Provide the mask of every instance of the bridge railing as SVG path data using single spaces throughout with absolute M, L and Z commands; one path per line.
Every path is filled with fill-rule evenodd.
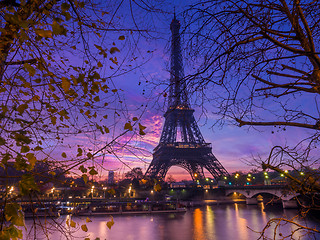
M 244 190 L 248 190 L 253 189 L 251 190 L 258 189 L 283 189 L 288 187 L 288 185 L 279 184 L 276 184 L 272 185 L 255 185 L 239 186 L 226 186 L 223 188 L 228 189 L 235 189 Z

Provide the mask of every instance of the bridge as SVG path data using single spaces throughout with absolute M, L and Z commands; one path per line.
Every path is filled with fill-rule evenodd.
M 254 186 L 250 185 L 252 186 L 226 186 L 225 188 L 225 192 L 226 196 L 236 193 L 244 195 L 246 198 L 246 203 L 249 205 L 254 204 L 258 204 L 257 196 L 265 194 L 270 194 L 274 196 L 282 201 L 283 208 L 296 208 L 297 206 L 297 202 L 295 198 L 300 194 L 297 193 L 291 192 L 287 185 L 268 185 Z

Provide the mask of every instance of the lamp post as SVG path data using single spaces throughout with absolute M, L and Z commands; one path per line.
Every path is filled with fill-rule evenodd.
M 9 190 L 9 196 L 11 196 L 11 194 L 12 194 L 14 190 L 14 186 L 11 186 Z
M 94 188 L 96 187 L 92 186 L 90 191 L 91 195 L 91 199 L 93 199 Z
M 53 202 L 54 194 L 54 192 L 55 188 L 53 186 L 50 191 L 51 197 L 52 202 Z
M 107 187 L 103 187 L 104 195 L 104 200 L 106 198 L 105 194 L 106 194 Z

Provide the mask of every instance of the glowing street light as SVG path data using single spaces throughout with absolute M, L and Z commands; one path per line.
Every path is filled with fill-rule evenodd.
M 13 194 L 12 193 L 14 190 L 14 186 L 11 186 L 9 190 L 9 194 Z
M 104 193 L 103 197 L 105 198 L 107 187 L 103 187 L 103 192 L 104 190 L 103 194 Z
M 94 188 L 96 187 L 92 186 L 90 191 L 91 195 L 91 199 L 93 196 Z

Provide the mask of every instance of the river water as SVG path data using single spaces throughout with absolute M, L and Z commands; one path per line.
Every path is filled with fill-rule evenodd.
M 86 217 L 71 217 L 76 224 L 75 228 L 67 226 L 66 221 L 71 216 L 62 216 L 58 218 L 49 220 L 41 219 L 35 221 L 30 219 L 26 220 L 27 231 L 24 230 L 24 239 L 47 239 L 60 240 L 70 239 L 72 240 L 89 238 L 90 240 L 98 238 L 112 240 L 220 240 L 245 240 L 258 239 L 262 230 L 271 218 L 278 218 L 285 217 L 289 219 L 295 218 L 295 221 L 308 227 L 320 229 L 320 222 L 314 219 L 297 217 L 299 211 L 292 209 L 285 209 L 275 206 L 265 206 L 262 202 L 257 205 L 248 205 L 235 203 L 226 205 L 207 205 L 188 209 L 186 213 L 168 214 L 138 215 L 113 216 L 114 224 L 110 230 L 105 223 L 111 220 L 111 216 L 94 216 L 90 217 L 91 222 L 86 222 Z M 275 239 L 279 239 L 298 228 L 291 224 L 280 224 L 277 228 Z M 316 235 L 304 235 L 307 233 L 299 231 L 293 235 L 295 239 L 320 239 L 320 234 Z M 272 239 L 274 236 L 275 222 L 266 231 L 266 236 Z M 84 232 L 81 228 L 83 224 L 87 225 L 88 231 Z M 45 224 L 47 230 L 42 230 Z

